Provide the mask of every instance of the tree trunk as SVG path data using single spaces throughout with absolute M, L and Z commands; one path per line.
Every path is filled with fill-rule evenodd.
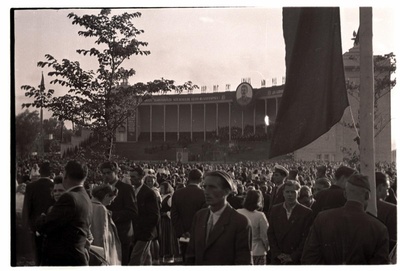
M 109 147 L 108 160 L 111 160 L 112 156 L 112 151 L 114 142 L 114 138 L 112 133 L 109 139 Z

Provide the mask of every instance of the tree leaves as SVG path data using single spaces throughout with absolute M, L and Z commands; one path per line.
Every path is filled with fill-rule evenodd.
M 123 84 L 136 73 L 133 68 L 126 69 L 122 66 L 125 60 L 135 55 L 147 56 L 151 52 L 141 49 L 149 44 L 135 38 L 144 32 L 133 25 L 132 20 L 140 17 L 142 13 L 127 13 L 111 16 L 111 9 L 102 9 L 98 15 L 87 15 L 79 16 L 70 12 L 67 17 L 72 20 L 72 24 L 82 26 L 83 30 L 78 31 L 78 35 L 87 38 L 95 38 L 94 44 L 100 46 L 87 49 L 76 49 L 77 54 L 97 58 L 98 67 L 95 72 L 92 70 L 86 71 L 82 69 L 79 61 L 64 59 L 60 62 L 49 54 L 45 54 L 45 60 L 37 62 L 38 67 L 51 69 L 47 75 L 54 78 L 49 83 L 67 89 L 68 93 L 64 95 L 56 97 L 53 89 L 43 92 L 30 86 L 22 86 L 26 96 L 34 99 L 33 103 L 25 103 L 23 107 L 41 107 L 49 109 L 55 117 L 70 121 L 82 127 L 87 127 L 100 133 L 109 138 L 113 137 L 117 128 L 124 123 L 127 119 L 143 101 L 149 98 L 155 93 L 166 93 L 170 91 L 181 92 L 188 89 L 199 88 L 190 82 L 177 86 L 174 81 L 162 78 L 146 83 L 137 83 L 133 85 Z

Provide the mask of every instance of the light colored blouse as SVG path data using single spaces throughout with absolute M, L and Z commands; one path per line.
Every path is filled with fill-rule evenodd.
M 256 210 L 254 211 L 250 211 L 244 208 L 236 210 L 241 214 L 245 215 L 249 220 L 251 224 L 252 232 L 252 256 L 261 256 L 267 254 L 269 244 L 268 243 L 267 232 L 269 225 L 268 221 L 264 213 Z

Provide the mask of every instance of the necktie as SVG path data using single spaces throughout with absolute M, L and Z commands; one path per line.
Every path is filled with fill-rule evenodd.
M 209 218 L 207 224 L 207 228 L 206 243 L 208 242 L 208 238 L 211 231 L 212 231 L 213 225 L 213 216 L 211 212 L 210 213 Z

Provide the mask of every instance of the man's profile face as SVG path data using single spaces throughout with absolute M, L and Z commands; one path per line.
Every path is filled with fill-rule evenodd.
M 142 184 L 142 178 L 137 171 L 131 171 L 130 173 L 130 177 L 131 183 L 133 186 L 138 187 Z
M 279 172 L 275 171 L 273 174 L 272 178 L 272 182 L 277 185 L 280 185 L 283 181 L 285 177 L 284 175 Z
M 117 176 L 116 172 L 110 169 L 104 168 L 103 170 L 102 168 L 102 172 L 104 179 L 104 181 L 109 184 L 114 183 L 117 178 Z
M 219 177 L 213 176 L 206 176 L 204 180 L 203 189 L 204 187 L 205 200 L 207 205 L 214 206 L 220 204 L 224 201 L 224 197 L 228 196 L 222 187 L 222 181 Z

